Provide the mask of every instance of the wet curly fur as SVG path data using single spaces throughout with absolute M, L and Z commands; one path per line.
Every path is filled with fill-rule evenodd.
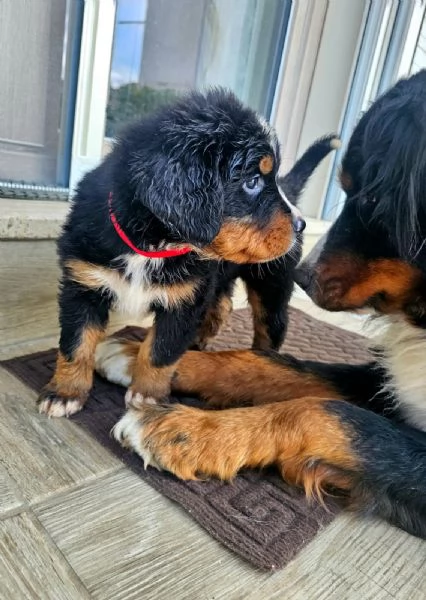
M 110 310 L 116 307 L 139 317 L 149 313 L 154 314 L 154 329 L 138 358 L 130 392 L 160 398 L 168 395 L 175 362 L 192 345 L 203 347 L 216 332 L 229 313 L 234 280 L 241 276 L 247 287 L 254 312 L 255 346 L 277 348 L 283 340 L 287 323 L 287 305 L 293 286 L 293 270 L 300 256 L 300 240 L 304 222 L 294 204 L 312 170 L 332 148 L 332 136 L 316 142 L 283 180 L 278 178 L 280 155 L 278 140 L 272 128 L 227 90 L 213 89 L 204 94 L 195 92 L 130 126 L 116 142 L 112 151 L 97 168 L 86 175 L 79 184 L 58 245 L 62 273 L 59 299 L 61 334 L 55 375 L 40 395 L 39 410 L 52 416 L 70 415 L 83 407 L 92 384 L 95 348 L 105 331 Z M 147 258 L 136 253 L 118 236 L 111 220 L 110 211 L 133 245 L 144 252 L 190 247 L 189 253 L 169 258 Z

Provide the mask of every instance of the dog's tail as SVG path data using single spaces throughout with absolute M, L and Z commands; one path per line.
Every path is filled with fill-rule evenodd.
M 306 184 L 309 178 L 319 164 L 331 151 L 339 148 L 341 144 L 340 140 L 337 135 L 331 134 L 315 141 L 296 162 L 292 168 L 285 176 L 278 178 L 278 183 L 283 190 L 287 198 L 292 204 L 296 204 L 298 199 Z
M 338 471 L 334 475 L 343 476 L 349 483 L 347 490 L 349 507 L 357 511 L 378 516 L 398 527 L 416 536 L 426 539 L 426 434 L 402 425 L 395 424 L 374 413 L 341 401 L 326 402 L 326 411 L 337 417 L 348 436 L 351 454 L 357 459 L 358 467 L 352 471 Z M 335 469 L 333 465 L 327 465 L 327 468 Z

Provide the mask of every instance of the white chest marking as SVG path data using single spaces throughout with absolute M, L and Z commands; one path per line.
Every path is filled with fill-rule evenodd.
M 381 361 L 388 374 L 388 381 L 384 389 L 393 395 L 407 423 L 419 429 L 426 431 L 426 331 L 409 324 L 402 316 L 394 316 L 381 319 L 385 326 L 380 336 L 374 340 L 375 344 L 380 345 L 384 350 L 384 355 Z
M 148 313 L 151 304 L 155 301 L 165 306 L 169 304 L 166 290 L 160 286 L 152 286 L 149 276 L 156 270 L 162 269 L 163 259 L 154 259 L 137 255 L 120 257 L 125 267 L 124 276 L 117 271 L 94 267 L 90 275 L 93 284 L 111 294 L 114 300 L 112 308 L 122 313 L 136 317 L 142 317 Z

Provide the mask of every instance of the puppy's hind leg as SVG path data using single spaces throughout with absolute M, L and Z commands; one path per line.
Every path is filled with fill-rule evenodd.
M 288 316 L 287 318 L 289 300 L 294 287 L 293 274 L 298 258 L 286 256 L 262 265 L 251 265 L 243 268 L 241 274 L 246 286 L 249 303 L 252 309 L 254 330 L 253 349 L 260 350 L 278 350 L 283 342 L 287 328 Z
M 211 306 L 207 310 L 202 322 L 198 330 L 195 342 L 192 346 L 192 349 L 197 350 L 203 350 L 207 345 L 219 332 L 226 323 L 232 311 L 232 301 L 230 296 L 231 292 L 227 294 L 225 293 L 218 296 Z

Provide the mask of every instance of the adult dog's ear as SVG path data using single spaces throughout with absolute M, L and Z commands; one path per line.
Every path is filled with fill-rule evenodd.
M 151 210 L 154 215 L 183 240 L 201 246 L 210 243 L 218 233 L 221 225 L 224 205 L 223 186 L 215 159 L 210 154 L 202 155 L 188 152 L 188 156 L 181 156 L 178 160 L 162 155 L 150 160 L 147 170 L 148 177 L 143 177 L 138 187 L 138 194 L 145 205 Z

